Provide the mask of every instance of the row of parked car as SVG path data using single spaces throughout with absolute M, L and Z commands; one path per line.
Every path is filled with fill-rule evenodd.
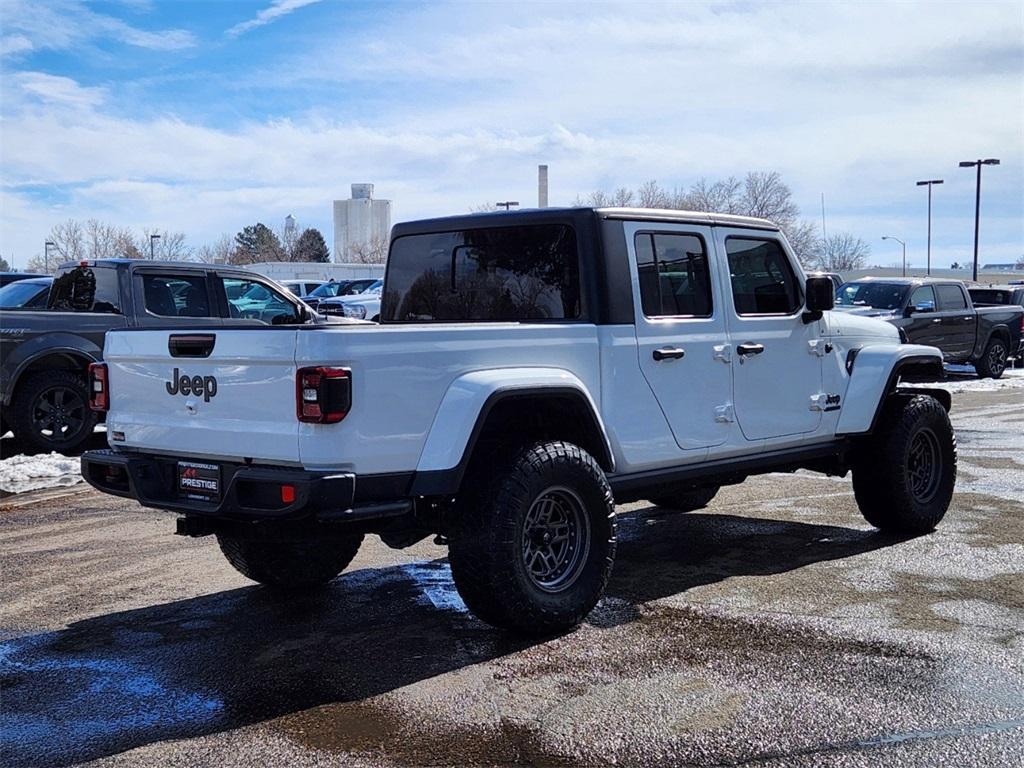
M 282 284 L 243 269 L 220 265 L 111 259 L 63 264 L 54 277 L 11 272 L 0 274 L 0 309 L 5 313 L 0 328 L 0 435 L 12 430 L 21 447 L 28 452 L 76 453 L 81 450 L 96 426 L 96 414 L 88 409 L 87 365 L 101 359 L 106 331 L 123 328 L 148 328 L 309 324 L 378 320 L 382 280 L 288 281 Z
M 116 328 L 281 324 L 374 321 L 380 320 L 382 279 L 328 281 L 290 280 L 279 283 L 243 269 L 220 265 L 120 260 L 100 260 L 63 265 L 54 278 L 28 273 L 0 274 L 0 307 L 6 314 L 0 327 L 0 430 L 12 429 L 27 451 L 73 453 L 79 451 L 95 427 L 96 417 L 87 407 L 86 368 L 101 358 L 105 332 Z M 972 364 L 980 376 L 999 377 L 1009 364 L 1024 365 L 1024 310 L 1024 285 L 980 286 L 968 288 L 960 281 L 925 278 L 885 279 L 869 278 L 843 283 L 838 275 L 828 275 L 836 287 L 835 310 L 883 319 L 898 327 L 905 341 L 939 347 L 947 362 Z

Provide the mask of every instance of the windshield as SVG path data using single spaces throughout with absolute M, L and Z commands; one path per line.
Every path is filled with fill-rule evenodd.
M 345 282 L 330 282 L 319 286 L 309 294 L 309 296 L 321 298 L 327 298 L 336 296 L 343 287 L 348 284 Z
M 868 307 L 877 309 L 892 310 L 897 309 L 902 306 L 909 286 L 904 284 L 881 283 L 877 282 L 863 283 L 854 282 L 845 284 L 837 290 L 835 304 L 839 306 L 860 307 Z
M 15 308 L 28 305 L 31 300 L 40 296 L 45 296 L 49 286 L 48 282 L 43 284 L 35 281 L 18 281 L 7 285 L 0 289 L 0 308 Z M 30 305 L 32 306 L 46 304 L 38 300 Z

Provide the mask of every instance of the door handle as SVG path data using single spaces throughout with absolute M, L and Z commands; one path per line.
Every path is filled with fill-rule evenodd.
M 941 319 L 940 318 L 936 318 L 931 321 L 933 324 L 936 323 L 941 323 Z
M 742 356 L 753 355 L 761 354 L 765 348 L 762 344 L 746 343 L 737 346 L 737 353 Z
M 667 347 L 665 348 L 655 349 L 652 354 L 655 361 L 660 361 L 668 359 L 682 359 L 685 355 L 685 350 L 681 348 Z

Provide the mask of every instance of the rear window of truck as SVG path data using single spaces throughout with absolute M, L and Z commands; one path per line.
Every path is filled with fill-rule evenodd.
M 98 267 L 80 266 L 68 270 L 55 277 L 49 294 L 48 309 L 60 311 L 75 311 L 120 314 L 120 296 L 117 270 L 111 267 Z
M 403 236 L 394 241 L 389 255 L 386 290 L 382 298 L 381 319 L 387 322 L 462 322 L 563 320 L 579 318 L 581 314 L 578 252 L 574 230 L 569 226 L 554 224 L 531 226 L 503 227 Z

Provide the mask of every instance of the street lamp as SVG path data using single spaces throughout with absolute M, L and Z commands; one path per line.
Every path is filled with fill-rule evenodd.
M 519 207 L 519 202 L 517 201 L 506 201 L 502 202 L 498 202 L 494 205 L 499 208 L 504 208 L 507 212 L 512 206 Z
M 44 257 L 45 269 L 48 275 L 49 274 L 48 255 L 50 247 L 56 247 L 56 243 L 50 241 L 46 241 L 44 247 Z
M 915 182 L 917 186 L 928 186 L 928 217 L 927 240 L 927 275 L 930 275 L 930 255 L 931 233 L 931 212 L 932 186 L 938 184 L 943 184 L 944 180 L 928 180 Z
M 893 240 L 901 244 L 903 249 L 903 266 L 902 273 L 905 278 L 906 274 L 906 246 L 905 242 L 897 238 L 890 236 L 884 236 L 880 239 L 885 240 Z
M 1000 165 L 1000 159 L 989 158 L 989 159 L 979 159 L 975 161 L 963 161 L 959 163 L 959 167 L 963 168 L 977 166 L 976 195 L 975 232 L 974 240 L 973 281 L 977 282 L 979 236 L 980 206 L 981 169 L 982 165 Z
M 156 240 L 160 239 L 161 236 L 158 234 L 150 234 L 150 240 L 151 260 L 155 260 L 154 251 L 154 244 Z

